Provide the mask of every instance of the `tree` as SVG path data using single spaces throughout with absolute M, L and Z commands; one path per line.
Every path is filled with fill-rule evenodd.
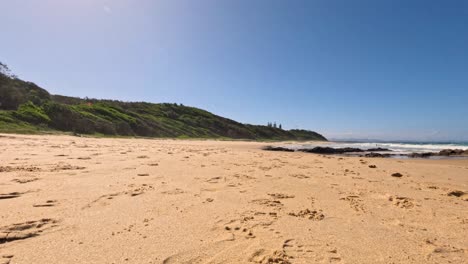
M 13 74 L 7 65 L 1 62 L 0 63 L 0 74 L 1 74 L 8 77 L 8 78 L 15 79 L 17 78 L 17 76 Z

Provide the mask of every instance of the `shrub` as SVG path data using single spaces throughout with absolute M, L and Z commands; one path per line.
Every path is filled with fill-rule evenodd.
M 20 105 L 18 109 L 14 114 L 18 119 L 34 124 L 46 124 L 50 122 L 51 120 L 43 110 L 43 109 L 37 106 L 31 102 L 30 101 L 28 102 Z

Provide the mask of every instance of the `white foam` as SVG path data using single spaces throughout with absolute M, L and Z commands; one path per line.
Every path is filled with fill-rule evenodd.
M 374 142 L 359 143 L 331 142 L 329 143 L 311 144 L 293 145 L 289 145 L 284 147 L 295 149 L 306 148 L 322 147 L 343 148 L 350 147 L 355 148 L 359 148 L 365 150 L 373 148 L 384 148 L 389 149 L 396 153 L 411 153 L 434 152 L 438 152 L 444 149 L 457 149 L 468 150 L 468 145 L 452 144 L 426 144 L 404 143 L 384 143 Z

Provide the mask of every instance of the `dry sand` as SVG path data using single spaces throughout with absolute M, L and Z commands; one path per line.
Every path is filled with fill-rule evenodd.
M 468 195 L 456 191 L 468 191 L 468 160 L 407 160 L 325 156 L 303 153 L 270 152 L 259 150 L 265 143 L 128 139 L 103 139 L 56 136 L 1 135 L 0 141 L 0 263 L 263 263 L 468 263 Z M 403 177 L 391 177 L 397 171 Z

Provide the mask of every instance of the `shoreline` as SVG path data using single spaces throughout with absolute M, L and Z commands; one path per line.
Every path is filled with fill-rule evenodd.
M 274 140 L 264 139 L 266 140 L 258 139 L 246 139 L 224 138 L 202 138 L 180 137 L 154 137 L 132 136 L 120 136 L 102 135 L 80 134 L 75 135 L 69 132 L 54 131 L 58 133 L 40 133 L 36 134 L 32 133 L 21 133 L 11 132 L 13 133 L 5 132 L 0 132 L 0 137 L 30 136 L 66 136 L 79 138 L 102 139 L 126 139 L 161 140 L 188 141 L 213 141 L 230 142 L 228 141 L 237 142 L 253 142 L 264 143 L 287 144 L 307 143 L 311 143 L 318 144 L 331 142 L 329 141 L 325 141 L 303 140 L 305 141 L 297 140 Z
M 378 158 L 414 159 L 432 159 L 436 160 L 445 159 L 468 159 L 468 149 L 443 149 L 437 152 L 430 152 L 424 151 L 414 152 L 408 151 L 404 153 L 387 148 L 378 147 L 365 149 L 364 148 L 350 147 L 330 147 L 325 144 L 316 144 L 312 147 L 304 148 L 294 147 L 288 147 L 285 143 L 281 146 L 273 146 L 269 145 L 264 147 L 263 150 L 267 151 L 290 152 L 300 152 L 317 154 L 322 155 L 333 155 L 345 157 Z

